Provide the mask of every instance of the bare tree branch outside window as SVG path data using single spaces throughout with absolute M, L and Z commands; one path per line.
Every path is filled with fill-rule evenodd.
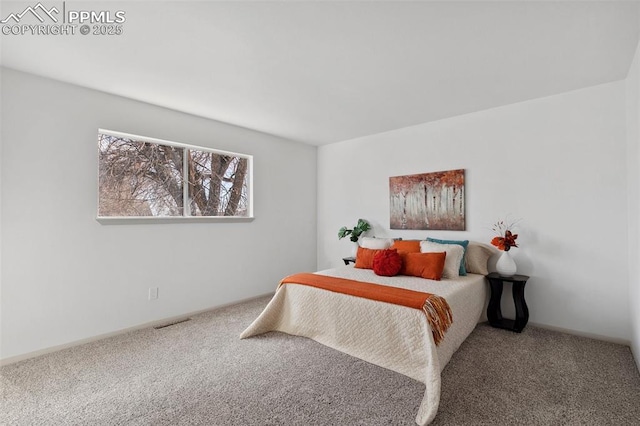
M 203 151 L 189 150 L 189 194 L 191 194 L 191 214 L 195 216 L 246 216 L 248 204 L 246 179 L 248 159 Z
M 172 143 L 165 144 L 149 141 L 130 135 L 123 136 L 114 132 L 99 132 L 99 196 L 98 217 L 170 217 L 193 216 L 215 217 L 220 216 L 247 217 L 251 216 L 249 195 L 250 171 L 250 156 L 214 150 L 203 149 Z

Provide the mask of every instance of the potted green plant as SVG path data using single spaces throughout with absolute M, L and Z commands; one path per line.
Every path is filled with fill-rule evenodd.
M 371 229 L 371 227 L 369 223 L 363 219 L 359 219 L 356 225 L 353 229 L 349 229 L 345 227 L 340 228 L 338 234 L 339 240 L 350 235 L 350 240 L 353 242 L 357 242 L 360 236 L 365 232 Z

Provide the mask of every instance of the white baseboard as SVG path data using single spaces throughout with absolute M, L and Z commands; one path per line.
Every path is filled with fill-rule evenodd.
M 573 335 L 614 343 L 623 345 L 630 346 L 630 341 L 626 339 L 613 337 L 591 333 L 573 330 L 544 324 L 529 322 L 528 325 L 530 325 L 541 328 Z
M 261 298 L 266 296 L 273 295 L 273 292 L 260 295 L 200 310 L 187 313 L 177 316 L 165 318 L 122 329 L 112 332 L 102 334 L 47 348 L 11 357 L 0 359 L 0 366 L 3 366 L 55 352 L 65 349 L 104 339 L 137 330 L 163 325 L 203 313 L 213 311 L 238 304 L 247 302 Z

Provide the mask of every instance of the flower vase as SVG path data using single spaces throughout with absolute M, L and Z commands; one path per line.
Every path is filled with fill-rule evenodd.
M 501 255 L 496 264 L 496 270 L 500 275 L 505 276 L 513 276 L 516 272 L 517 268 L 516 264 L 511 255 L 509 251 L 503 251 L 502 255 Z

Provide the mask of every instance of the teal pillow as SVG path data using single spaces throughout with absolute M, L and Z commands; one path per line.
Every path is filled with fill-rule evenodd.
M 462 246 L 464 250 L 463 258 L 462 258 L 459 270 L 459 275 L 466 276 L 467 272 L 465 266 L 465 259 L 467 247 L 469 243 L 469 240 L 444 240 L 431 238 L 427 238 L 427 242 L 428 241 L 441 244 L 456 244 Z

